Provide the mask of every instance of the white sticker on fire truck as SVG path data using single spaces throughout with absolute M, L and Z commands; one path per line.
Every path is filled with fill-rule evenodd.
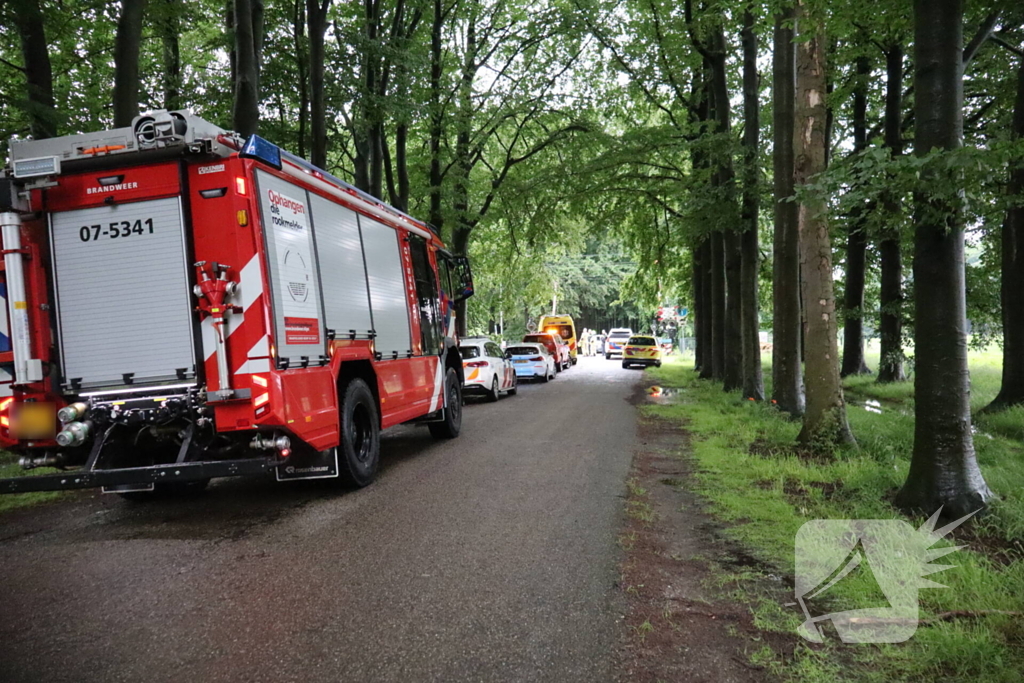
M 267 237 L 275 313 L 276 341 L 279 355 L 283 358 L 316 357 L 322 353 L 325 342 L 321 310 L 319 276 L 313 244 L 308 201 L 302 189 L 260 171 L 258 175 L 263 225 Z
M 199 167 L 197 171 L 198 175 L 210 174 L 212 173 L 223 172 L 225 169 L 225 164 L 221 163 L 222 164 L 218 164 L 203 166 Z

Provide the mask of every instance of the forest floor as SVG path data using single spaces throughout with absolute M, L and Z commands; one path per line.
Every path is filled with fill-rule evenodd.
M 720 385 L 696 380 L 691 359 L 677 358 L 647 375 L 657 385 L 641 411 L 650 434 L 674 433 L 674 446 L 654 448 L 670 455 L 679 474 L 661 474 L 665 460 L 637 458 L 627 512 L 640 522 L 648 513 L 643 501 L 663 495 L 663 489 L 679 491 L 690 532 L 718 539 L 721 551 L 697 560 L 714 565 L 713 580 L 702 583 L 715 608 L 702 610 L 711 617 L 699 623 L 702 630 L 719 619 L 726 622 L 725 634 L 743 642 L 737 646 L 752 680 L 765 677 L 799 681 L 850 680 L 1019 680 L 1024 673 L 1024 597 L 1024 503 L 1013 496 L 1024 487 L 1024 465 L 1015 416 L 978 420 L 977 455 L 987 482 L 1000 498 L 985 517 L 955 534 L 955 541 L 967 547 L 943 560 L 954 567 L 930 577 L 950 588 L 920 590 L 921 625 L 909 642 L 897 644 L 842 644 L 833 632 L 823 645 L 808 643 L 794 634 L 803 617 L 793 603 L 794 541 L 799 527 L 812 519 L 907 519 L 890 504 L 907 473 L 913 437 L 912 383 L 876 388 L 868 377 L 848 378 L 849 419 L 859 447 L 814 455 L 793 448 L 800 424 L 787 419 L 767 403 L 757 404 L 723 392 Z M 877 584 L 853 575 L 830 589 L 831 599 L 824 607 L 832 611 L 877 606 Z M 998 388 L 998 372 L 972 358 L 975 409 L 984 406 Z M 678 622 L 677 611 L 630 624 L 642 640 L 657 643 L 658 633 Z M 638 531 L 633 543 L 648 541 Z M 623 574 L 628 595 L 630 573 Z M 907 520 L 916 528 L 925 520 Z M 642 575 L 632 583 L 645 583 Z

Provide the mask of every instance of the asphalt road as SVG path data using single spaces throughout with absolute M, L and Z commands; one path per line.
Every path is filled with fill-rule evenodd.
M 615 677 L 615 651 L 621 638 L 617 536 L 622 519 L 622 498 L 636 435 L 635 412 L 626 400 L 642 374 L 601 358 L 587 358 L 549 384 L 523 385 L 519 394 L 494 404 L 473 402 L 465 410 L 462 436 L 451 442 L 434 442 L 423 428 L 401 427 L 384 433 L 382 475 L 372 487 L 352 492 L 324 482 L 281 485 L 262 480 L 220 480 L 202 497 L 133 505 L 113 496 L 88 493 L 68 501 L 0 515 L 0 682 L 166 681 L 200 683 L 215 681 L 605 681 Z

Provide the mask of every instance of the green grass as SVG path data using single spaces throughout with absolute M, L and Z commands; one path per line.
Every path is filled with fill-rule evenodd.
M 42 502 L 51 501 L 67 494 L 66 492 L 56 491 L 47 491 L 16 494 L 8 494 L 0 495 L 0 513 L 5 511 L 37 504 Z M 17 458 L 9 453 L 0 451 L 0 479 L 5 478 L 24 476 L 29 474 L 17 464 Z
M 648 414 L 683 423 L 693 436 L 691 446 L 697 465 L 696 485 L 714 515 L 727 523 L 727 533 L 780 572 L 792 577 L 795 535 L 802 524 L 811 519 L 902 518 L 887 501 L 906 478 L 913 435 L 912 405 L 912 385 L 875 387 L 868 378 L 851 378 L 851 392 L 878 398 L 886 407 L 881 415 L 851 404 L 849 417 L 859 448 L 840 450 L 818 461 L 797 457 L 792 448 L 800 427 L 766 404 L 740 401 L 738 394 L 725 394 L 719 385 L 697 380 L 686 357 L 669 360 L 661 369 L 647 371 L 660 384 L 682 388 L 678 405 L 644 407 Z M 759 651 L 757 661 L 790 680 L 947 680 L 1012 681 L 1024 675 L 1024 617 L 985 616 L 922 626 L 908 643 L 896 645 L 844 645 L 836 639 L 821 650 L 801 645 L 789 659 Z M 991 551 L 999 543 L 1024 537 L 1024 505 L 1016 495 L 1024 486 L 1024 466 L 1020 442 L 1005 438 L 1003 430 L 991 430 L 991 435 L 977 438 L 978 459 L 991 489 L 1003 497 L 973 529 L 973 548 L 948 556 L 945 563 L 957 566 L 931 577 L 950 588 L 921 590 L 922 617 L 953 610 L 1024 610 L 1024 561 L 1001 562 Z M 735 581 L 750 604 L 756 623 L 763 629 L 793 633 L 802 618 L 795 607 L 781 607 L 777 596 L 767 597 L 755 581 Z M 844 609 L 876 605 L 865 581 L 838 582 L 830 591 Z M 998 371 L 983 361 L 974 369 L 977 403 L 982 405 L 998 391 Z M 985 539 L 989 551 L 981 547 L 977 537 Z

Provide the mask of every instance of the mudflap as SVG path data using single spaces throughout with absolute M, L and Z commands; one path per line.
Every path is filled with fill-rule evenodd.
M 332 448 L 324 451 L 315 451 L 311 449 L 294 450 L 287 463 L 277 466 L 275 470 L 277 482 L 287 481 L 333 478 L 339 477 L 338 448 Z

